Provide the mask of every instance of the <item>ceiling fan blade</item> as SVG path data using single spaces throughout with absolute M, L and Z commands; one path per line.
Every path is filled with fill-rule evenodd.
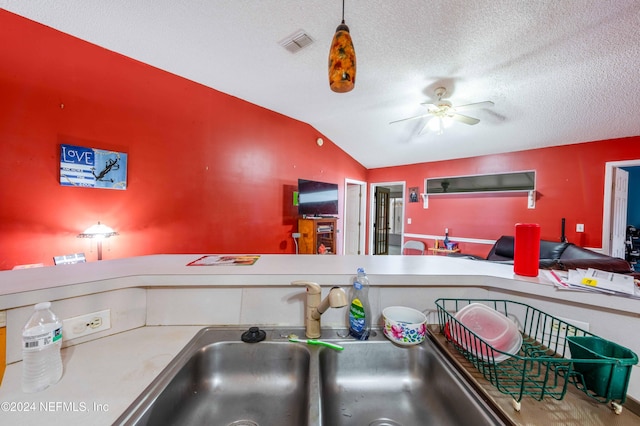
M 429 121 L 431 120 L 426 120 L 424 124 L 421 128 L 419 132 L 418 131 L 418 136 L 423 135 L 421 134 L 425 133 L 429 131 Z
M 455 113 L 449 116 L 454 120 L 470 125 L 474 125 L 480 122 L 480 120 L 475 118 Z
M 426 117 L 430 115 L 431 115 L 430 111 L 429 113 L 424 114 L 408 118 L 392 121 L 388 124 L 392 124 L 400 122 L 412 120 Z
M 482 101 L 484 102 L 480 102 L 463 105 L 457 106 L 455 106 L 455 110 L 458 111 L 464 111 L 466 110 L 479 108 L 486 107 L 490 107 L 494 105 L 495 104 L 491 101 Z
M 436 109 L 439 107 L 436 105 L 428 102 L 425 102 L 420 104 L 425 106 L 429 109 Z

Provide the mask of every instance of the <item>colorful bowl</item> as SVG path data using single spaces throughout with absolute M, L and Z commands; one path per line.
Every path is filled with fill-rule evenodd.
M 415 345 L 424 341 L 426 336 L 426 316 L 421 312 L 411 308 L 399 306 L 388 307 L 383 310 L 384 330 L 384 335 L 391 341 L 401 345 Z

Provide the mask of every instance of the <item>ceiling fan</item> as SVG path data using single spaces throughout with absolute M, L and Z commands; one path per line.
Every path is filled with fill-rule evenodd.
M 484 107 L 489 107 L 495 104 L 491 101 L 486 101 L 462 105 L 454 107 L 451 102 L 441 99 L 446 93 L 445 87 L 439 87 L 434 90 L 438 101 L 434 104 L 425 102 L 420 104 L 427 107 L 428 111 L 427 113 L 416 116 L 390 122 L 390 124 L 432 116 L 427 121 L 419 133 L 420 135 L 426 128 L 435 131 L 439 134 L 443 133 L 444 128 L 449 126 L 454 121 L 458 121 L 470 125 L 474 125 L 479 123 L 479 119 L 460 114 L 459 112 Z

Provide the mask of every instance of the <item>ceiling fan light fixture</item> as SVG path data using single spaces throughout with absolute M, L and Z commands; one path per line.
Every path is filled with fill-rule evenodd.
M 420 135 L 425 131 L 429 130 L 438 134 L 442 134 L 445 128 L 449 127 L 456 121 L 469 125 L 476 125 L 481 121 L 476 118 L 461 114 L 460 111 L 465 111 L 478 108 L 491 107 L 495 104 L 491 101 L 486 101 L 454 106 L 450 101 L 441 99 L 446 93 L 445 87 L 439 87 L 434 90 L 437 100 L 435 103 L 425 102 L 421 104 L 427 108 L 428 113 L 397 120 L 391 121 L 390 124 L 430 117 L 425 122 L 418 135 Z
M 427 126 L 429 130 L 434 132 L 439 135 L 443 133 L 445 128 L 449 128 L 452 124 L 454 120 L 450 117 L 445 115 L 446 116 L 436 116 L 432 118 L 427 122 Z
M 351 91 L 354 87 L 356 74 L 356 60 L 355 51 L 348 27 L 345 23 L 344 16 L 344 0 L 343 0 L 342 21 L 338 26 L 332 40 L 328 61 L 328 68 L 329 82 L 331 90 L 338 93 L 343 93 Z

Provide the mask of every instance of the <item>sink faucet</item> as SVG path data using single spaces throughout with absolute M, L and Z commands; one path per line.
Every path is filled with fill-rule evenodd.
M 321 287 L 316 283 L 305 281 L 294 281 L 290 284 L 298 286 L 305 286 L 307 290 L 305 317 L 305 323 L 306 337 L 311 338 L 319 338 L 321 335 L 321 327 L 320 320 L 321 316 L 329 307 L 338 308 L 343 307 L 347 305 L 347 297 L 345 291 L 339 287 L 333 287 L 325 299 L 321 301 Z

